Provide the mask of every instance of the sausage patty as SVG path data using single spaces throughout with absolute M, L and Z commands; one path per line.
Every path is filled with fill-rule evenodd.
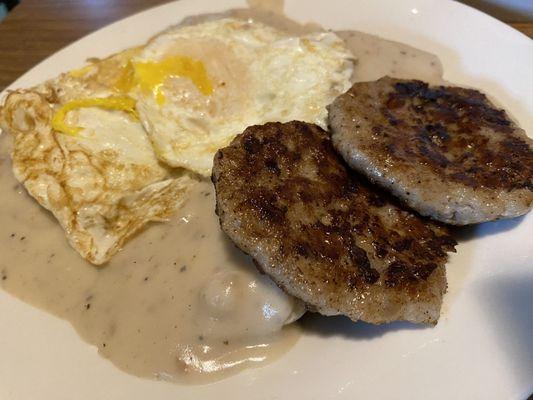
M 334 150 L 328 133 L 315 125 L 299 122 L 288 122 L 251 126 L 233 140 L 229 146 L 218 151 L 215 157 L 212 179 L 216 190 L 216 210 L 223 230 L 241 250 L 252 256 L 258 268 L 269 276 L 286 292 L 306 302 L 310 308 L 326 315 L 344 314 L 352 319 L 376 323 L 404 320 L 420 323 L 436 323 L 446 285 L 444 265 L 447 259 L 446 252 L 454 249 L 455 242 L 445 228 L 400 207 L 395 201 L 348 168 Z
M 393 194 L 421 214 L 449 224 L 462 225 L 518 216 L 529 212 L 533 202 L 533 141 L 501 110 L 495 107 L 485 95 L 475 90 L 457 87 L 433 86 L 414 80 L 402 80 L 386 77 L 374 82 L 355 83 L 348 92 L 338 97 L 329 107 L 329 118 L 333 144 L 350 166 Z

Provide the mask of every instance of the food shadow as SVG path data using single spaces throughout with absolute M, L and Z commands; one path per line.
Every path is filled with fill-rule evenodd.
M 452 227 L 452 236 L 459 242 L 467 242 L 471 240 L 478 239 L 512 230 L 522 223 L 525 219 L 526 215 L 509 219 L 507 219 L 459 227 Z
M 389 333 L 397 331 L 406 331 L 430 329 L 434 326 L 423 324 L 416 324 L 405 321 L 397 321 L 385 324 L 376 325 L 360 321 L 354 322 L 344 316 L 323 316 L 317 313 L 307 312 L 299 321 L 299 325 L 305 333 L 326 337 L 332 337 L 337 336 L 355 340 L 369 340 L 381 337 Z
M 529 386 L 529 393 L 522 393 L 525 399 L 533 390 L 533 270 L 525 275 L 503 276 L 494 276 L 481 281 L 475 288 L 480 307 L 493 330 L 494 335 L 502 351 L 508 358 L 508 365 L 517 381 L 517 386 L 524 388 Z M 511 264 L 508 270 L 512 270 Z

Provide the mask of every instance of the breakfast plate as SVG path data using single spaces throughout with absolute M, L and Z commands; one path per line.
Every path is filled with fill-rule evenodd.
M 439 399 L 456 398 L 526 398 L 533 390 L 533 316 L 529 306 L 533 299 L 533 253 L 530 239 L 533 235 L 533 216 L 527 215 L 516 219 L 482 224 L 456 231 L 459 243 L 447 266 L 448 286 L 439 323 L 434 327 L 417 326 L 401 322 L 376 326 L 339 317 L 305 316 L 301 322 L 302 338 L 285 354 L 265 367 L 248 369 L 226 379 L 206 385 L 184 385 L 135 377 L 119 370 L 79 337 L 68 323 L 30 306 L 32 296 L 19 300 L 0 290 L 0 342 L 2 349 L 0 360 L 0 397 L 4 399 L 115 399 L 220 398 L 251 399 L 314 398 L 318 399 L 387 398 Z M 507 110 L 530 135 L 532 131 L 533 83 L 530 67 L 533 63 L 533 44 L 528 38 L 486 15 L 454 2 L 433 0 L 375 1 L 342 0 L 306 2 L 302 0 L 289 0 L 284 7 L 286 15 L 299 22 L 316 22 L 331 30 L 353 29 L 404 43 L 438 56 L 442 63 L 445 79 L 456 84 L 479 88 Z M 64 71 L 80 68 L 87 57 L 103 57 L 143 42 L 156 33 L 188 16 L 245 6 L 244 2 L 233 0 L 224 2 L 183 0 L 148 10 L 103 28 L 60 51 L 31 70 L 11 85 L 9 89 L 33 86 Z M 10 263 L 10 259 L 1 259 L 0 270 Z M 1 234 L 10 235 L 4 226 Z

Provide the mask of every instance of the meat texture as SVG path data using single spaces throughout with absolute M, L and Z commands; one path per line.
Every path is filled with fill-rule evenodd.
M 328 133 L 315 125 L 298 122 L 283 123 L 273 123 L 249 127 L 227 147 L 218 151 L 215 157 L 212 179 L 216 190 L 217 213 L 223 230 L 241 250 L 252 256 L 258 268 L 269 276 L 286 292 L 306 302 L 309 308 L 325 315 L 343 314 L 352 319 L 376 323 L 404 320 L 420 323 L 437 323 L 446 282 L 444 265 L 447 259 L 446 252 L 454 249 L 455 242 L 445 228 L 399 207 L 394 200 L 368 183 L 366 179 L 349 170 L 334 150 Z
M 533 142 L 509 117 L 506 112 L 495 107 L 485 95 L 475 90 L 457 87 L 431 86 L 420 81 L 400 80 L 386 77 L 374 82 L 356 83 L 348 92 L 338 97 L 329 108 L 329 119 L 333 144 L 350 166 L 390 192 L 421 214 L 449 224 L 463 225 L 523 215 L 529 211 L 533 202 Z

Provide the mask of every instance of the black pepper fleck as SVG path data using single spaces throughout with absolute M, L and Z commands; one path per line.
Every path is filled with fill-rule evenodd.
M 224 340 L 223 343 L 225 345 L 229 345 L 229 341 L 228 340 Z
M 187 266 L 185 265 L 184 265 L 180 268 L 180 272 L 185 272 L 187 270 Z
M 23 241 L 27 238 L 24 236 L 23 236 L 19 239 L 22 241 Z
M 13 238 L 17 235 L 14 233 L 13 233 L 9 236 L 12 238 Z
M 91 308 L 91 304 L 89 303 L 88 302 L 85 306 L 86 310 L 89 310 Z
M 148 275 L 147 277 L 144 277 L 144 281 L 148 281 L 149 279 Z
M 203 335 L 199 335 L 198 338 L 199 341 L 203 341 L 204 340 L 204 336 Z

